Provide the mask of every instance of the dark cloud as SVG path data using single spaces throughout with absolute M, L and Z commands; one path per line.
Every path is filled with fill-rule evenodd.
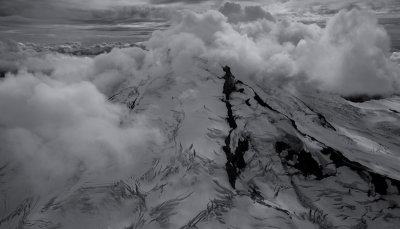
M 37 0 L 33 1 L 25 0 L 0 0 L 0 16 L 10 16 L 14 15 L 29 18 L 68 18 L 66 19 L 88 17 L 92 15 L 95 17 L 117 17 L 119 14 L 125 17 L 132 16 L 136 18 L 147 18 L 151 16 L 162 17 L 162 9 L 155 8 L 143 1 L 124 1 L 92 0 L 81 2 L 77 0 Z
M 170 9 L 153 6 L 148 4 L 136 4 L 133 2 L 127 2 L 117 1 L 113 3 L 107 0 L 91 0 L 85 3 L 81 3 L 76 0 L 59 0 L 55 1 L 47 0 L 39 0 L 35 1 L 23 0 L 1 0 L 0 7 L 0 20 L 5 24 L 14 24 L 22 18 L 27 19 L 23 22 L 30 24 L 38 21 L 41 23 L 84 22 L 109 23 L 115 23 L 133 21 L 147 21 L 158 20 L 167 18 L 170 13 Z M 9 20 L 9 18 L 14 15 L 13 20 Z
M 130 21 L 135 20 L 133 21 L 138 21 L 145 20 L 143 21 L 161 20 L 168 19 L 172 11 L 166 8 L 161 8 L 149 6 L 130 6 L 120 7 L 118 6 L 107 9 L 96 10 L 90 11 L 90 14 L 88 16 L 88 20 L 103 21 L 107 22 Z
M 271 21 L 275 20 L 273 16 L 268 12 L 264 10 L 261 6 L 245 6 L 243 7 L 239 4 L 230 2 L 226 2 L 220 9 L 219 11 L 227 17 L 229 22 L 235 23 L 240 22 L 247 22 L 254 21 L 260 19 L 266 19 Z
M 14 1 L 8 0 L 3 0 L 0 4 L 0 17 L 17 16 L 21 18 L 41 20 L 45 21 L 51 18 L 52 22 L 58 22 L 69 19 L 76 18 L 80 18 L 87 14 L 85 9 L 75 4 L 69 4 L 65 1 L 59 1 L 39 0 L 35 1 L 19 0 Z
M 291 0 L 286 3 L 286 7 L 294 12 L 303 13 L 312 13 L 318 15 L 333 15 L 339 12 L 340 10 L 345 9 L 349 10 L 354 9 L 367 9 L 378 12 L 384 12 L 389 11 L 393 9 L 398 9 L 400 5 L 398 0 L 393 0 L 324 0 L 326 1 L 318 0 Z
M 43 0 L 34 1 L 18 0 L 13 1 L 7 0 L 1 0 L 0 3 L 0 16 L 9 16 L 13 15 L 26 16 L 34 16 L 36 11 L 40 10 L 40 9 L 44 12 L 48 11 L 43 9 L 46 9 L 53 8 L 51 2 L 50 2 Z
M 211 1 L 209 0 L 150 0 L 150 3 L 155 4 L 171 4 L 176 3 L 191 4 L 195 4 L 205 2 Z

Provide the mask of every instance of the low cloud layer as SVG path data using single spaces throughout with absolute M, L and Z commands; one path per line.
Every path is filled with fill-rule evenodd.
M 129 68 L 139 68 L 142 60 L 140 49 L 134 49 L 116 50 L 112 53 L 91 58 L 66 56 L 58 54 L 42 54 L 19 51 L 18 61 L 21 66 L 16 73 L 8 73 L 5 79 L 0 81 L 0 105 L 2 109 L 0 116 L 0 156 L 2 163 L 10 169 L 15 168 L 24 179 L 18 181 L 20 185 L 26 184 L 22 189 L 32 189 L 35 193 L 43 195 L 55 188 L 91 177 L 92 182 L 100 182 L 110 181 L 138 173 L 143 173 L 156 155 L 151 153 L 150 146 L 163 143 L 164 137 L 160 130 L 144 116 L 130 113 L 124 104 L 113 104 L 106 99 L 114 87 L 136 73 Z

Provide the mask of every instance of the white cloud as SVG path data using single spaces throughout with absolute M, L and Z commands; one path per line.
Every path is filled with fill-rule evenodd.
M 375 95 L 373 94 L 386 95 L 398 92 L 399 88 L 400 70 L 398 65 L 393 63 L 390 59 L 390 42 L 387 34 L 383 27 L 378 25 L 377 21 L 374 17 L 367 13 L 356 10 L 342 11 L 329 21 L 321 37 L 317 41 L 305 40 L 298 45 L 296 51 L 299 56 L 299 63 L 301 67 L 306 73 L 310 80 L 318 82 L 320 89 L 331 91 L 345 95 L 364 94 Z
M 186 12 L 180 21 L 169 30 L 155 33 L 148 43 L 149 47 L 162 53 L 169 51 L 173 66 L 180 70 L 187 68 L 195 63 L 190 64 L 190 56 L 199 56 L 212 61 L 216 68 L 219 64 L 229 64 L 237 76 L 254 78 L 269 87 L 271 82 L 281 84 L 288 80 L 297 81 L 306 78 L 307 82 L 319 89 L 344 95 L 363 94 L 375 95 L 373 94 L 387 95 L 398 92 L 399 72 L 399 66 L 390 60 L 390 41 L 384 28 L 377 23 L 377 19 L 371 14 L 354 9 L 350 11 L 343 10 L 329 21 L 326 28 L 283 20 L 275 22 L 262 18 L 255 21 L 230 24 L 227 18 L 218 12 L 212 10 L 202 14 Z
M 0 156 L 4 162 L 21 168 L 25 178 L 19 185 L 26 184 L 25 188 L 32 187 L 37 194 L 44 194 L 59 185 L 65 185 L 67 180 L 77 177 L 84 177 L 93 176 L 93 180 L 104 181 L 113 177 L 117 179 L 146 170 L 146 163 L 150 163 L 156 155 L 151 153 L 149 146 L 162 143 L 164 138 L 159 129 L 143 116 L 131 114 L 124 104 L 113 104 L 108 101 L 106 95 L 100 92 L 98 88 L 108 91 L 124 73 L 124 80 L 131 75 L 126 66 L 137 67 L 141 64 L 134 62 L 135 58 L 140 61 L 140 52 L 133 49 L 117 50 L 107 56 L 101 56 L 91 59 L 49 54 L 45 56 L 28 57 L 25 61 L 25 70 L 20 70 L 16 75 L 10 74 L 0 82 L 0 105 L 2 109 L 0 116 Z M 38 64 L 34 70 L 30 65 L 34 63 Z M 26 69 L 36 72 L 30 74 Z M 46 76 L 41 72 L 51 73 Z M 52 70 L 46 71 L 45 67 Z

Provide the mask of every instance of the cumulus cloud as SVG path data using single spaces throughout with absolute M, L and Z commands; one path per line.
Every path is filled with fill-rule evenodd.
M 24 48 L 24 45 L 13 42 L 0 42 L 0 52 L 3 56 L 0 60 L 0 70 L 3 72 L 12 72 L 16 73 L 19 70 L 24 70 L 31 73 L 42 73 L 55 80 L 70 83 L 85 81 L 90 81 L 101 92 L 108 95 L 120 84 L 128 79 L 133 80 L 142 80 L 146 75 L 139 71 L 145 65 L 149 64 L 146 59 L 146 55 L 144 50 L 140 48 L 134 47 L 122 49 L 114 49 L 109 53 L 101 54 L 94 57 L 86 57 L 66 55 L 55 53 L 38 53 L 32 50 Z
M 398 92 L 399 88 L 399 66 L 390 60 L 390 42 L 387 34 L 383 27 L 379 26 L 376 19 L 367 13 L 356 10 L 342 11 L 329 21 L 321 37 L 316 41 L 303 41 L 298 45 L 297 49 L 300 65 L 310 79 L 320 82 L 320 89 L 336 92 L 345 95 L 362 94 L 375 95 L 373 94 L 386 95 Z
M 330 20 L 325 28 L 286 20 L 272 21 L 267 18 L 260 17 L 251 21 L 242 18 L 231 23 L 229 18 L 216 11 L 211 11 L 201 14 L 186 12 L 181 20 L 169 30 L 155 33 L 148 43 L 149 48 L 156 50 L 163 50 L 175 56 L 170 58 L 173 66 L 181 71 L 189 66 L 190 56 L 198 56 L 210 60 L 214 63 L 229 64 L 237 75 L 244 77 L 249 77 L 267 86 L 277 86 L 287 81 L 307 83 L 319 89 L 344 95 L 356 95 L 360 94 L 377 95 L 387 95 L 398 92 L 399 76 L 399 66 L 390 59 L 390 41 L 384 28 L 377 23 L 377 19 L 371 14 L 355 9 L 349 11 L 343 10 Z M 227 4 L 222 7 L 223 11 L 230 7 L 237 10 L 231 10 L 227 12 L 244 12 L 241 6 Z M 271 85 L 271 81 L 279 84 Z
M 15 42 L 7 40 L 3 41 L 0 41 L 0 54 L 3 58 L 0 58 L 0 73 L 4 74 L 7 72 L 15 72 L 17 71 L 19 67 L 18 62 L 26 57 L 26 55 L 22 53 L 16 42 Z
M 0 156 L 2 163 L 16 168 L 24 179 L 16 179 L 18 185 L 25 189 L 31 189 L 37 194 L 44 195 L 58 186 L 67 185 L 67 181 L 91 178 L 92 182 L 101 182 L 118 179 L 134 174 L 141 173 L 147 169 L 146 163 L 151 163 L 156 154 L 152 154 L 151 146 L 163 143 L 164 137 L 160 130 L 147 117 L 130 113 L 124 104 L 112 104 L 107 99 L 113 88 L 135 74 L 131 69 L 139 69 L 144 62 L 141 49 L 132 49 L 116 50 L 106 55 L 100 55 L 94 58 L 76 57 L 57 54 L 49 54 L 43 55 L 35 54 L 29 55 L 20 51 L 19 56 L 26 56 L 19 59 L 19 70 L 14 73 L 8 73 L 6 77 L 0 81 L 0 105 L 2 109 L 0 116 Z M 7 61 L 12 63 L 12 58 Z

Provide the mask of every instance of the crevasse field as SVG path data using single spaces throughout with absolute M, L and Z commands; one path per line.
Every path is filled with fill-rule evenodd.
M 169 7 L 156 5 L 143 7 L 138 11 L 94 11 L 101 22 L 92 20 L 65 23 L 64 17 L 44 28 L 43 20 L 53 17 L 37 18 L 27 25 L 28 12 L 16 13 L 0 6 L 0 149 L 0 228 L 54 229 L 59 228 L 84 229 L 233 228 L 399 228 L 400 221 L 400 68 L 398 3 L 384 7 L 359 4 L 344 7 L 336 2 L 328 8 L 304 8 L 305 3 L 313 5 L 315 1 L 298 2 L 293 0 L 282 4 L 241 4 L 228 2 L 219 4 L 199 1 L 196 5 Z M 21 0 L 2 5 L 13 6 Z M 33 7 L 30 14 L 41 10 Z

